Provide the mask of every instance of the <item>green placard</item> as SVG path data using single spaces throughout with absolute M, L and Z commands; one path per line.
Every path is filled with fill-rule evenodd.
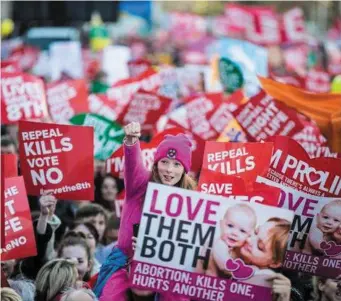
M 116 123 L 111 121 L 108 119 L 96 114 L 79 114 L 70 119 L 70 122 L 75 125 L 94 126 L 94 150 L 95 158 L 99 160 L 105 160 L 109 158 L 113 152 L 117 150 L 122 144 L 124 136 L 124 131 L 122 127 Z
M 219 63 L 219 74 L 221 83 L 225 92 L 230 93 L 232 93 L 242 87 L 244 83 L 244 78 L 242 72 L 240 68 L 236 63 L 232 61 L 227 58 L 220 58 Z

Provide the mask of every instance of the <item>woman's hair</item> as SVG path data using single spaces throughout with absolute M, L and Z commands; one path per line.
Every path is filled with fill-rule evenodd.
M 19 295 L 20 295 L 23 301 L 34 301 L 35 291 L 36 289 L 33 281 L 30 280 L 25 278 L 20 278 L 13 280 L 8 278 L 8 282 L 11 288 Z
M 273 217 L 266 221 L 275 223 L 275 225 L 270 231 L 271 248 L 272 250 L 273 256 L 273 260 L 275 263 L 279 263 L 283 260 L 286 249 L 287 242 L 290 229 L 291 225 L 289 221 L 286 220 L 281 218 Z
M 3 301 L 22 301 L 22 299 L 12 288 L 4 287 L 5 288 L 0 288 L 0 294 L 1 298 L 0 299 Z
M 312 295 L 313 301 L 320 301 L 322 298 L 322 292 L 319 288 L 319 284 L 325 284 L 328 279 L 323 277 L 321 277 L 313 276 L 312 279 L 313 288 Z
M 68 260 L 62 259 L 55 259 L 45 264 L 40 270 L 37 275 L 36 282 L 36 294 L 35 301 L 51 301 L 58 295 L 68 288 L 73 286 L 77 279 L 77 273 L 76 268 L 74 263 Z
M 117 190 L 117 196 L 121 190 L 124 188 L 124 184 L 123 184 L 122 180 L 119 179 L 115 177 L 111 174 L 107 174 L 99 180 L 97 181 L 95 192 L 95 202 L 100 205 L 104 207 L 107 210 L 111 211 L 113 210 L 112 206 L 113 206 L 111 202 L 108 201 L 103 199 L 102 192 L 102 187 L 105 180 L 105 179 L 110 178 L 115 181 Z
M 69 232 L 74 232 L 74 231 L 78 226 L 83 225 L 85 226 L 94 237 L 96 241 L 96 246 L 99 241 L 99 235 L 97 230 L 91 223 L 87 222 L 83 223 L 84 222 L 74 222 L 74 223 L 70 225 L 69 230 L 70 231 L 65 234 L 65 237 L 67 237 Z M 81 235 L 79 236 L 84 237 L 82 238 L 86 239 L 86 237 Z
M 93 261 L 93 256 L 92 256 L 90 248 L 86 242 L 84 234 L 71 231 L 64 237 L 59 246 L 58 251 L 57 253 L 58 257 L 62 257 L 63 249 L 67 247 L 74 246 L 79 246 L 83 247 L 86 252 L 89 265 L 90 265 L 90 270 L 92 269 Z M 90 274 L 86 273 L 83 280 L 87 282 L 90 278 Z
M 93 292 L 92 290 L 83 288 L 79 289 L 76 289 L 72 288 L 68 290 L 62 295 L 61 301 L 69 301 L 73 300 L 69 297 L 74 293 L 78 292 L 82 292 L 88 295 L 92 298 L 93 301 L 97 301 L 98 300 L 96 296 Z
M 85 204 L 80 206 L 76 213 L 75 219 L 79 221 L 80 221 L 87 218 L 95 217 L 99 214 L 103 215 L 106 223 L 108 218 L 106 210 L 102 207 L 104 206 L 94 203 L 88 203 L 90 204 Z
M 197 185 L 196 181 L 189 176 L 189 175 L 184 172 L 180 180 L 175 186 L 178 187 L 190 190 L 196 190 Z M 157 163 L 153 165 L 151 177 L 151 182 L 160 183 L 162 183 L 158 172 L 157 169 Z

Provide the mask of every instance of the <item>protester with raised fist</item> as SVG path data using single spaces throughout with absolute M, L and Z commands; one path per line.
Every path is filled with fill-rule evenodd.
M 141 126 L 138 122 L 133 122 L 124 127 L 125 134 L 124 145 L 125 164 L 124 167 L 124 179 L 126 192 L 126 196 L 121 219 L 121 224 L 117 244 L 102 267 L 94 291 L 101 301 L 110 300 L 126 300 L 129 286 L 127 263 L 129 258 L 133 256 L 132 242 L 133 232 L 133 225 L 140 222 L 143 206 L 143 202 L 147 187 L 149 181 L 166 185 L 179 187 L 193 190 L 197 187 L 195 181 L 188 175 L 191 165 L 191 142 L 184 134 L 172 135 L 167 135 L 162 142 L 158 145 L 154 158 L 154 164 L 150 173 L 144 166 L 142 160 L 142 155 L 139 140 L 141 133 Z M 169 297 L 169 293 L 160 294 L 161 301 L 164 297 L 173 300 L 182 300 L 185 298 L 178 296 L 173 296 Z M 147 292 L 132 289 L 133 295 L 140 295 L 146 297 L 155 293 Z

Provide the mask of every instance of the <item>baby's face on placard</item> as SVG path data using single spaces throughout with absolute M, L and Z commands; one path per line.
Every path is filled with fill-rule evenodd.
M 341 224 L 341 206 L 340 206 L 336 204 L 335 205 L 331 204 L 333 205 L 326 205 L 318 215 L 317 213 L 317 225 L 320 230 L 324 233 L 332 233 L 336 231 L 339 227 Z
M 241 247 L 245 243 L 247 238 L 253 233 L 256 225 L 256 219 L 254 214 L 248 209 L 241 207 L 236 206 L 228 209 L 225 215 L 223 220 L 221 220 L 221 226 L 222 232 L 221 239 L 226 243 L 228 247 L 232 248 L 233 247 Z

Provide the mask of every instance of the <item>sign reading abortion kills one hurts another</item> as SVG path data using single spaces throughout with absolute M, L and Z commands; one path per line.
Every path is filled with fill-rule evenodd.
M 219 301 L 234 300 L 272 300 L 270 282 L 258 280 L 275 273 L 270 269 L 276 256 L 270 255 L 265 269 L 257 266 L 258 252 L 253 252 L 254 244 L 262 243 L 268 252 L 275 252 L 271 246 L 274 242 L 282 251 L 286 244 L 286 237 L 289 233 L 294 212 L 279 208 L 241 201 L 229 200 L 225 197 L 205 194 L 198 192 L 153 183 L 149 183 L 144 204 L 132 269 L 131 281 L 133 286 L 163 293 L 179 295 L 196 300 L 215 300 Z M 229 226 L 241 232 L 236 236 Z M 275 265 L 280 267 L 283 259 L 279 258 Z M 281 235 L 273 235 L 276 231 L 281 231 Z M 272 241 L 280 237 L 281 241 Z M 248 262 L 253 265 L 247 265 L 243 262 Z M 279 223 L 285 226 L 277 227 Z M 259 285 L 253 285 L 255 280 Z
M 256 182 L 267 183 L 265 184 L 281 188 L 281 195 L 278 207 L 292 210 L 295 214 L 289 236 L 288 245 L 283 264 L 284 268 L 327 278 L 334 279 L 341 275 L 341 198 L 332 198 L 310 195 L 279 183 L 271 181 L 262 177 L 258 177 Z
M 41 195 L 44 191 L 49 192 L 56 196 L 57 198 L 73 200 L 93 200 L 94 194 L 94 153 L 93 146 L 94 140 L 92 127 L 61 125 L 55 124 L 28 122 L 19 122 L 19 150 L 22 173 L 24 177 L 28 195 Z
M 22 177 L 13 177 L 4 179 L 4 225 L 0 225 L 4 230 L 4 243 L 1 247 L 1 260 L 3 261 L 12 259 L 16 259 L 34 256 L 37 254 L 36 249 L 36 245 L 34 233 L 28 201 L 24 181 Z

